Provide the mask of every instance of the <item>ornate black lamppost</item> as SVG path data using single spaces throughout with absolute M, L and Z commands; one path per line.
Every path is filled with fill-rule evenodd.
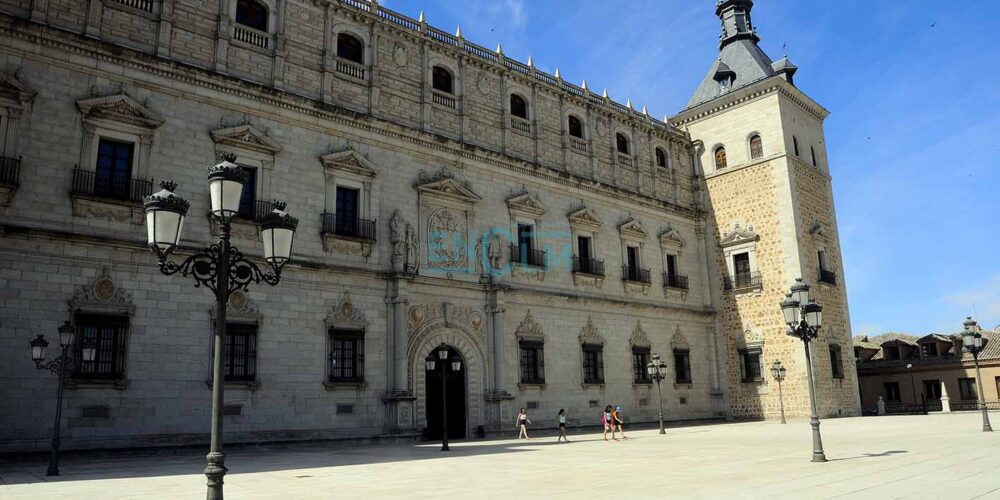
M 442 343 L 438 349 L 430 354 L 425 359 L 427 372 L 433 372 L 438 369 L 441 373 L 442 395 L 441 426 L 442 438 L 442 444 L 441 451 L 449 451 L 447 415 L 446 390 L 446 380 L 449 369 L 454 372 L 461 371 L 461 361 L 457 356 L 453 357 L 449 360 L 449 350 L 446 344 Z
M 663 415 L 662 393 L 660 387 L 661 381 L 666 378 L 666 370 L 667 366 L 665 362 L 663 362 L 658 354 L 654 353 L 651 361 L 646 365 L 647 372 L 653 381 L 655 381 L 658 389 L 659 413 L 659 428 L 660 434 L 665 434 Z
M 992 432 L 992 430 L 989 419 L 987 406 L 985 402 L 982 381 L 978 359 L 978 355 L 984 348 L 986 343 L 977 327 L 977 323 L 969 316 L 963 323 L 964 329 L 962 333 L 963 346 L 965 350 L 973 355 L 976 372 L 977 389 L 978 395 L 978 401 L 982 414 L 984 432 Z
M 773 379 L 778 383 L 780 409 L 781 413 L 781 423 L 785 425 L 786 421 L 783 401 L 782 382 L 785 380 L 787 368 L 783 367 L 780 361 L 775 361 L 771 368 L 771 372 Z
M 35 340 L 30 341 L 32 359 L 39 370 L 47 370 L 59 376 L 59 383 L 57 397 L 57 403 L 51 441 L 50 460 L 47 471 L 47 476 L 59 476 L 59 459 L 58 454 L 60 442 L 61 413 L 66 373 L 71 367 L 78 368 L 77 362 L 92 363 L 96 352 L 96 342 L 91 339 L 86 340 L 81 343 L 81 360 L 75 360 L 70 349 L 73 343 L 75 328 L 67 321 L 58 328 L 61 355 L 45 364 L 45 350 L 49 344 L 40 333 Z
M 208 181 L 211 199 L 210 217 L 219 224 L 222 232 L 219 242 L 189 257 L 179 264 L 168 260 L 169 253 L 178 245 L 185 217 L 191 204 L 173 193 L 177 185 L 172 182 L 161 182 L 162 190 L 144 199 L 149 248 L 158 256 L 160 269 L 166 276 L 178 273 L 195 278 L 195 287 L 204 285 L 214 292 L 216 303 L 212 380 L 212 423 L 210 451 L 207 457 L 207 466 L 204 472 L 208 479 L 207 500 L 223 500 L 223 479 L 226 472 L 222 448 L 223 428 L 222 412 L 224 384 L 223 360 L 226 325 L 226 308 L 231 294 L 238 290 L 246 290 L 250 284 L 264 282 L 273 286 L 279 282 L 282 269 L 289 259 L 294 234 L 298 221 L 284 212 L 285 203 L 274 201 L 274 210 L 262 219 L 260 226 L 264 256 L 271 269 L 263 271 L 254 263 L 246 259 L 238 249 L 230 245 L 231 226 L 232 218 L 237 215 L 247 174 L 235 163 L 236 155 L 225 155 L 223 162 L 209 168 Z
M 820 432 L 820 423 L 818 415 L 818 406 L 816 398 L 810 347 L 810 342 L 818 336 L 818 332 L 822 324 L 822 307 L 809 298 L 809 286 L 803 282 L 802 278 L 797 278 L 795 283 L 791 288 L 791 293 L 780 303 L 785 321 L 788 326 L 788 335 L 796 337 L 803 341 L 808 374 L 808 384 L 811 406 L 811 414 L 810 423 L 812 427 L 813 447 L 812 462 L 825 462 L 826 458 L 823 450 Z

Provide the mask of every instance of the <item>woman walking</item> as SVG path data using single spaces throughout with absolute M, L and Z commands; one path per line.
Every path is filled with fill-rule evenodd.
M 608 441 L 607 434 L 610 429 L 612 433 L 612 439 L 616 440 L 614 432 L 614 426 L 612 418 L 612 409 L 611 405 L 607 405 L 604 410 L 602 417 L 602 422 L 604 430 L 603 436 L 605 441 Z
M 558 421 L 559 437 L 557 437 L 557 443 L 564 439 L 568 444 L 568 438 L 566 434 L 567 419 L 565 409 L 560 409 L 558 416 Z
M 622 439 L 628 439 L 625 435 L 623 426 L 624 422 L 624 417 L 622 411 L 621 406 L 617 406 L 612 414 L 613 421 L 613 425 L 620 431 Z
M 526 425 L 531 423 L 524 408 L 521 409 L 517 417 L 517 425 L 519 428 L 519 434 L 518 439 L 530 439 L 527 434 Z

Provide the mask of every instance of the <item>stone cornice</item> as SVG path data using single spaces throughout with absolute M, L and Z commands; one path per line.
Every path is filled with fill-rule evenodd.
M 746 87 L 683 111 L 671 119 L 671 123 L 677 126 L 684 126 L 704 119 L 714 115 L 770 95 L 777 94 L 783 95 L 821 122 L 829 115 L 828 111 L 796 88 L 779 77 L 775 76 Z

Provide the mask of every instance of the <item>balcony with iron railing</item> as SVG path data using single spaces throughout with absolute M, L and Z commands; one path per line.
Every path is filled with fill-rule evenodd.
M 738 290 L 760 288 L 762 285 L 762 280 L 760 272 L 752 272 L 750 273 L 739 273 L 733 276 L 726 276 L 724 282 L 725 290 Z
M 155 4 L 154 0 L 111 0 L 115 3 L 131 8 L 143 11 L 149 13 L 153 13 Z
M 689 289 L 688 278 L 687 276 L 679 275 L 675 274 L 663 273 L 663 278 L 664 286 L 667 287 L 676 289 L 687 290 Z
M 268 214 L 273 211 L 273 201 L 259 200 L 254 199 L 245 201 L 240 204 L 236 217 L 245 221 L 260 222 Z
M 819 281 L 825 283 L 832 285 L 837 285 L 837 275 L 835 272 L 824 269 L 820 269 L 819 274 Z
M 627 265 L 622 266 L 623 280 L 627 282 L 646 284 L 651 284 L 651 275 L 649 269 L 644 269 Z
M 321 234 L 372 242 L 376 241 L 376 229 L 377 225 L 375 220 L 368 220 L 356 218 L 343 217 L 339 217 L 334 213 L 323 213 Z
M 358 80 L 365 81 L 367 73 L 367 68 L 363 65 L 347 59 L 337 58 L 335 62 L 335 66 L 336 72 Z
M 135 203 L 141 203 L 144 198 L 152 193 L 153 180 L 131 179 L 120 176 L 114 176 L 109 173 L 88 171 L 76 167 L 73 171 L 72 180 L 71 196 L 82 196 Z
M 595 259 L 584 259 L 574 256 L 572 263 L 572 271 L 575 273 L 580 273 L 589 275 L 602 277 L 605 276 L 605 265 L 604 261 Z
M 19 184 L 19 175 L 21 159 L 19 158 L 5 157 L 0 157 L 0 186 L 11 187 L 17 187 Z
M 527 245 L 512 244 L 510 247 L 511 262 L 514 263 L 532 267 L 542 268 L 546 267 L 546 252 L 542 250 L 536 250 Z
M 271 34 L 240 24 L 234 24 L 234 31 L 233 36 L 234 40 L 256 47 L 258 47 L 266 49 L 270 47 L 271 41 Z

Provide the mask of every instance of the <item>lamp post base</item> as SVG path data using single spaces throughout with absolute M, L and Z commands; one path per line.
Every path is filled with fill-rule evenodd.
M 812 456 L 811 462 L 826 462 L 827 460 L 825 456 L 825 453 L 821 452 L 814 452 Z
M 207 478 L 207 500 L 223 500 L 223 487 L 224 479 L 227 469 L 224 465 L 225 454 L 221 452 L 211 452 L 206 457 L 208 464 L 204 471 Z

